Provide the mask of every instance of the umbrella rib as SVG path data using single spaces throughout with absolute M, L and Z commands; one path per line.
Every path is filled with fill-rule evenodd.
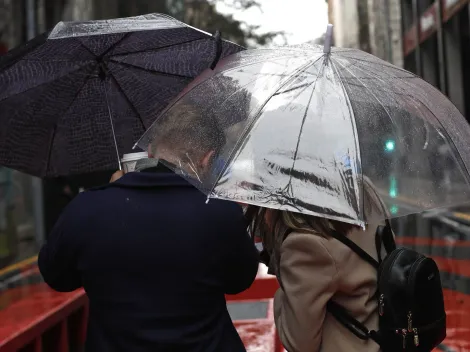
M 398 71 L 409 74 L 411 76 L 419 78 L 417 75 L 399 67 L 393 65 L 386 62 L 383 63 L 379 61 L 379 62 L 370 61 L 363 59 L 358 58 L 345 55 L 335 55 L 339 57 L 344 57 L 344 58 L 357 61 L 367 63 L 365 64 L 370 64 L 372 63 Z
M 421 104 L 429 111 L 441 127 L 445 133 L 447 138 L 452 144 L 457 152 L 458 155 L 461 163 L 467 172 L 466 175 L 467 181 L 470 185 L 470 171 L 464 161 L 462 157 L 460 152 L 456 146 L 454 141 L 453 140 L 448 134 L 446 128 L 445 128 L 440 120 L 435 114 L 422 100 L 418 98 L 413 95 L 405 95 Z M 397 77 L 399 80 L 405 83 L 411 88 L 415 88 L 406 80 L 400 77 Z M 378 79 L 385 83 L 383 79 L 378 75 L 374 73 Z M 365 72 L 366 72 L 363 68 L 359 67 L 359 68 Z M 417 76 L 414 78 L 418 79 L 422 79 Z M 403 88 L 402 90 L 406 93 L 406 92 Z
M 47 173 L 49 169 L 52 152 L 52 148 L 54 141 L 57 129 L 57 119 L 54 125 L 53 130 L 48 149 L 48 153 L 45 172 L 44 175 L 47 176 Z M 63 115 L 65 115 L 69 110 L 72 106 L 78 97 L 83 88 L 91 77 L 91 75 L 88 75 L 84 80 L 82 85 L 81 86 L 77 91 L 72 100 L 65 110 Z
M 212 194 L 216 186 L 218 180 L 226 171 L 228 167 L 232 162 L 236 152 L 251 129 L 257 120 L 261 112 L 268 103 L 270 99 L 267 99 L 259 108 L 251 122 L 248 124 L 230 153 L 225 166 L 221 171 L 217 177 L 215 182 L 208 194 Z M 317 62 L 325 56 L 323 54 L 316 59 L 312 62 L 310 61 L 299 67 L 293 74 L 304 72 L 309 67 Z M 272 94 L 273 96 L 280 90 L 292 81 L 295 77 L 291 76 L 276 89 Z M 248 66 L 251 64 L 247 64 L 240 66 L 243 67 Z M 223 72 L 225 72 L 237 69 L 236 68 L 231 69 Z M 199 83 L 200 85 L 206 81 Z
M 187 79 L 193 79 L 193 77 L 175 74 L 167 73 L 160 71 L 153 70 L 147 69 L 144 68 L 136 65 L 125 62 L 120 62 L 113 59 L 110 59 L 109 61 L 116 64 L 124 66 L 124 67 L 136 69 L 146 72 L 150 72 L 169 77 L 175 77 Z
M 131 33 L 132 32 L 126 32 L 125 35 L 113 44 L 107 49 L 106 48 L 105 52 L 99 55 L 99 58 L 102 58 L 112 50 L 115 48 L 125 40 Z
M 370 88 L 362 82 L 360 78 L 355 75 L 350 69 L 337 60 L 338 64 L 340 65 L 350 73 L 374 98 L 380 105 L 383 109 L 389 118 L 396 131 L 399 130 L 399 129 L 389 112 L 386 108 L 384 104 L 382 102 Z
M 303 131 L 308 113 L 311 101 L 312 101 L 317 81 L 324 71 L 324 64 L 326 59 L 327 61 L 328 57 L 329 56 L 323 56 L 324 60 L 322 67 L 322 71 L 315 77 L 315 81 L 313 83 L 313 87 L 307 104 L 304 113 L 302 120 L 300 129 L 297 141 L 296 148 L 294 153 L 292 166 L 289 175 L 289 179 L 288 184 L 285 188 L 291 187 L 292 189 L 292 176 L 293 178 L 292 172 L 294 169 L 296 163 L 298 152 L 300 146 L 300 142 Z
M 93 59 L 96 59 L 97 55 L 94 53 L 93 53 L 91 49 L 90 49 L 84 44 L 83 43 L 80 39 L 81 38 L 75 38 L 76 40 L 80 45 L 81 46 L 91 54 Z
M 139 50 L 131 52 L 129 52 L 114 54 L 109 55 L 108 57 L 117 57 L 135 54 L 149 53 L 154 52 L 173 47 L 190 43 L 202 40 L 207 40 L 212 38 L 213 37 L 208 37 L 206 38 L 201 38 L 184 41 L 179 43 L 166 45 L 161 47 L 151 49 Z
M 16 94 L 5 97 L 2 99 L 0 99 L 0 103 L 14 96 L 21 94 L 23 94 L 33 89 L 39 88 L 40 87 L 44 85 L 52 83 L 59 79 L 60 79 L 70 74 L 76 73 L 78 71 L 92 64 L 96 64 L 94 62 L 90 62 L 86 65 L 80 66 L 80 67 L 74 70 L 68 72 L 63 75 L 57 77 L 50 81 L 44 82 L 38 85 L 29 88 L 23 91 L 16 93 Z
M 126 101 L 133 111 L 137 116 L 142 124 L 143 130 L 145 132 L 147 128 L 146 127 L 144 122 L 140 114 L 132 103 L 122 87 L 115 76 L 112 72 L 109 72 L 109 74 L 113 81 L 115 82 L 118 89 L 124 97 L 126 100 Z
M 333 68 L 336 74 L 341 85 L 342 90 L 347 102 L 348 109 L 351 115 L 351 120 L 353 124 L 354 137 L 356 144 L 356 152 L 359 151 L 359 161 L 361 173 L 362 197 L 361 199 L 364 199 L 364 176 L 362 170 L 362 154 L 361 145 L 359 142 L 359 138 L 357 128 L 355 121 L 355 114 L 354 109 L 350 100 L 343 82 L 342 81 L 337 68 L 333 60 L 331 60 Z M 363 214 L 365 213 L 364 202 L 362 205 L 362 210 Z

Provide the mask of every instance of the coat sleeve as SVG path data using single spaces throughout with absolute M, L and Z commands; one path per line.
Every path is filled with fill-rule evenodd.
M 319 351 L 322 337 L 322 328 L 326 313 L 326 304 L 335 291 L 335 280 L 337 273 L 336 265 L 326 246 L 326 240 L 319 236 L 312 234 L 291 233 L 281 246 L 280 269 L 280 277 L 283 285 L 276 293 L 274 299 L 274 305 L 275 321 L 281 341 L 288 352 L 308 352 Z
M 237 206 L 236 211 L 229 217 L 225 223 L 225 230 L 226 234 L 225 239 L 227 247 L 223 276 L 224 278 L 224 288 L 225 294 L 237 294 L 243 292 L 251 286 L 257 275 L 259 264 L 259 254 L 252 240 L 247 232 L 247 223 L 241 210 Z
M 76 290 L 82 286 L 80 274 L 77 269 L 77 262 L 79 239 L 84 236 L 80 229 L 82 224 L 76 218 L 80 216 L 79 209 L 78 199 L 74 199 L 64 211 L 50 233 L 46 242 L 42 247 L 39 253 L 38 264 L 41 274 L 45 282 L 53 289 L 60 292 L 67 292 Z

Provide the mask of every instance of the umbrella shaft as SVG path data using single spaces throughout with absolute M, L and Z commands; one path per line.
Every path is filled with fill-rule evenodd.
M 103 80 L 103 84 L 108 112 L 113 138 L 119 168 L 119 170 L 122 170 L 121 160 L 120 159 L 119 152 L 116 139 L 113 121 L 111 109 L 109 103 L 108 94 L 105 83 L 107 81 Z

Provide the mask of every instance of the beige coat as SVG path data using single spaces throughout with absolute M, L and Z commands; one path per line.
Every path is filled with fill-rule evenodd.
M 278 289 L 274 299 L 275 321 L 282 342 L 288 352 L 314 352 L 318 351 L 335 352 L 376 352 L 380 350 L 378 345 L 372 341 L 362 341 L 339 323 L 326 310 L 326 302 L 331 299 L 344 307 L 370 330 L 378 328 L 377 301 L 373 298 L 376 291 L 377 272 L 372 266 L 363 260 L 342 243 L 334 239 L 307 233 L 291 233 L 282 244 L 280 252 L 280 276 L 284 289 Z M 373 257 L 377 259 L 377 253 L 375 245 L 375 232 L 378 224 L 377 215 L 372 214 L 366 231 L 354 230 L 347 236 Z

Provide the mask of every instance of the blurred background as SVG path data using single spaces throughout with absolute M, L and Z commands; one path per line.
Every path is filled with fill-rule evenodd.
M 247 47 L 255 47 L 299 44 L 305 42 L 322 43 L 327 23 L 334 23 L 334 45 L 344 47 L 359 48 L 419 75 L 445 93 L 465 117 L 470 115 L 470 53 L 469 22 L 470 6 L 467 0 L 252 0 L 0 0 L 0 55 L 43 32 L 51 30 L 58 21 L 76 21 L 134 16 L 154 12 L 165 13 L 191 25 L 211 33 L 220 30 L 224 38 Z M 84 189 L 107 182 L 112 172 L 57 179 L 41 180 L 0 166 L 0 270 L 17 262 L 34 256 L 63 209 L 74 196 Z M 470 215 L 465 207 L 457 209 L 442 209 L 426 214 L 397 219 L 394 224 L 398 234 L 409 237 L 446 239 L 450 241 L 465 240 L 470 234 Z M 402 196 L 401 186 L 391 179 L 389 195 L 397 200 L 397 207 L 413 207 L 413 201 Z M 394 140 L 387 142 L 385 153 L 394 153 Z M 421 252 L 442 251 L 431 244 Z M 452 189 L 452 180 L 448 180 L 448 188 Z
M 133 16 L 155 12 L 164 13 L 212 34 L 220 30 L 224 38 L 250 48 L 283 45 L 292 45 L 307 42 L 322 44 L 327 23 L 334 24 L 334 45 L 364 50 L 422 77 L 448 96 L 466 118 L 470 118 L 470 0 L 213 0 L 0 0 L 0 55 L 42 33 L 50 30 L 60 21 L 78 21 Z M 34 265 L 39 248 L 64 208 L 79 192 L 107 182 L 114 171 L 63 178 L 42 180 L 0 166 L 0 310 L 5 312 L 7 324 L 0 324 L 0 350 L 2 351 L 2 337 L 14 336 L 25 326 L 33 326 L 29 322 L 16 325 L 18 310 L 11 305 L 15 302 L 24 307 L 24 317 L 28 316 L 35 321 L 34 308 L 61 303 L 61 307 L 77 306 L 62 304 L 54 294 L 47 290 L 51 302 L 38 304 L 37 295 L 45 295 L 46 289 L 42 286 L 27 286 L 41 281 L 37 268 L 27 266 Z M 448 338 L 439 350 L 446 351 L 470 351 L 469 331 L 470 321 L 465 311 L 470 309 L 470 207 L 434 210 L 433 212 L 394 219 L 393 223 L 399 242 L 432 257 L 439 264 L 448 312 Z M 414 201 L 406 197 L 407 190 L 394 179 L 390 178 L 388 195 L 396 201 L 389 211 L 406 208 L 412 212 Z M 445 167 L 438 170 L 449 192 L 459 192 Z M 395 140 L 389 139 L 383 148 L 383 158 L 392 157 L 395 150 Z M 443 149 L 440 153 L 445 161 L 447 151 Z M 270 321 L 266 329 L 273 329 Z M 75 295 L 71 302 L 77 302 Z

